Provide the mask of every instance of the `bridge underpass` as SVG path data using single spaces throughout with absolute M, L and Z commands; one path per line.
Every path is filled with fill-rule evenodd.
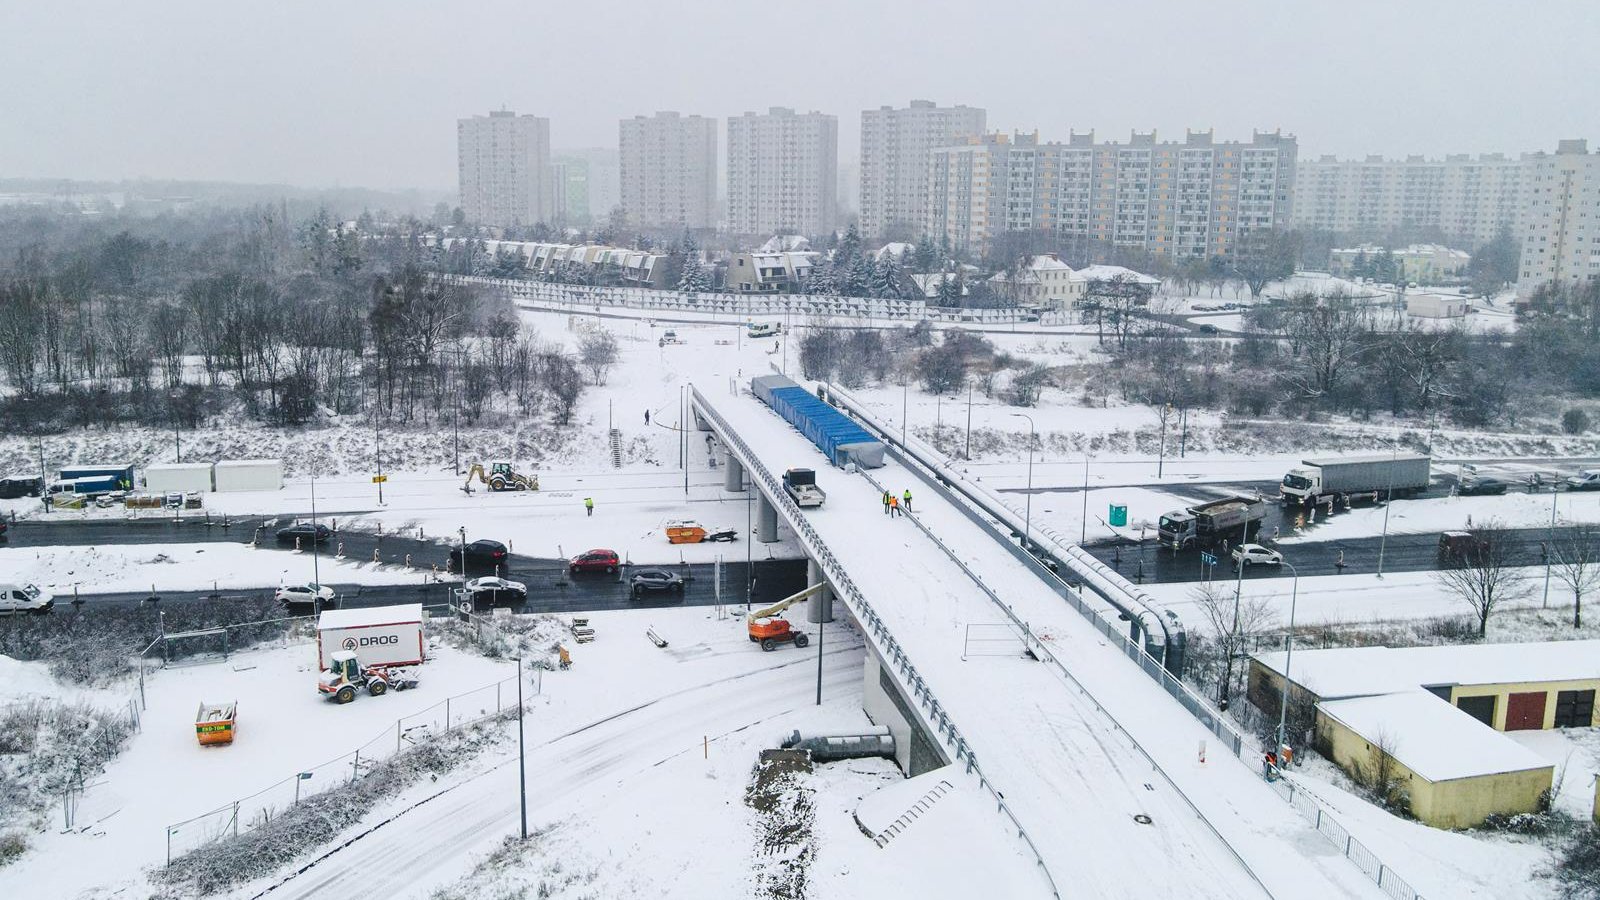
M 1334 854 L 1308 855 L 1305 848 L 1320 848 L 1310 827 L 1242 765 L 1218 751 L 1216 739 L 964 514 L 928 490 L 896 461 L 866 474 L 890 490 L 914 487 L 914 515 L 931 529 L 926 534 L 911 521 L 884 516 L 879 489 L 864 475 L 826 467 L 817 448 L 742 388 L 738 395 L 694 393 L 694 403 L 706 426 L 718 433 L 737 467 L 728 466 L 728 488 L 743 474 L 761 491 L 761 537 L 776 538 L 780 523 L 793 529 L 860 625 L 875 656 L 959 771 L 975 762 L 975 776 L 1013 816 L 1050 877 L 1069 895 L 1146 897 L 1381 896 L 1379 890 Z M 979 583 L 1007 602 L 1072 674 L 1023 657 L 1019 638 L 1007 654 L 972 653 L 971 631 L 1003 635 L 1019 631 Z M 829 498 L 823 508 L 801 511 L 781 495 L 776 474 L 791 466 L 814 467 Z M 1209 738 L 1214 758 L 1201 762 L 1198 748 Z M 872 632 L 874 620 L 888 632 L 889 643 Z M 898 666 L 896 652 L 912 664 L 908 672 Z

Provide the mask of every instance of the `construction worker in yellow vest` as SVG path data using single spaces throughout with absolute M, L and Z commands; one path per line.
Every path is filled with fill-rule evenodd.
M 911 512 L 912 495 L 910 490 L 906 489 L 903 494 L 902 505 L 907 512 Z

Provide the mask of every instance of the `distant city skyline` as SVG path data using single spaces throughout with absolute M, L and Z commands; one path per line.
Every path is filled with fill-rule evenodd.
M 1056 135 L 1093 129 L 1101 140 L 1124 140 L 1136 129 L 1179 140 L 1188 129 L 1233 135 L 1281 129 L 1298 137 L 1304 158 L 1535 152 L 1569 138 L 1600 139 L 1600 107 L 1582 101 L 1600 88 L 1591 48 L 1600 45 L 1600 19 L 1589 0 L 1558 0 L 1523 9 L 1477 0 L 1388 4 L 1365 1 L 1292 8 L 1251 0 L 1204 14 L 1178 2 L 1115 7 L 999 1 L 977 13 L 987 22 L 1027 22 L 1027 27 L 973 28 L 976 16 L 960 4 L 932 2 L 912 16 L 900 8 L 824 0 L 807 16 L 713 0 L 687 11 L 643 5 L 619 9 L 632 28 L 577 6 L 542 10 L 541 29 L 563 36 L 530 55 L 521 29 L 472 27 L 447 6 L 398 3 L 377 15 L 361 4 L 325 6 L 300 0 L 220 11 L 212 4 L 177 0 L 154 7 L 108 5 L 89 15 L 60 4 L 10 4 L 0 12 L 0 30 L 13 37 L 0 61 L 0 75 L 27 88 L 7 95 L 0 132 L 0 176 L 118 179 L 137 177 L 441 190 L 457 182 L 455 121 L 501 107 L 549 119 L 551 149 L 616 146 L 619 119 L 675 109 L 725 120 L 778 105 L 837 116 L 840 164 L 858 163 L 861 111 L 922 99 L 986 109 L 989 129 Z M 524 7 L 485 0 L 471 22 L 515 21 Z M 747 39 L 769 23 L 781 26 L 779 41 Z M 847 65 L 818 64 L 818 48 Z

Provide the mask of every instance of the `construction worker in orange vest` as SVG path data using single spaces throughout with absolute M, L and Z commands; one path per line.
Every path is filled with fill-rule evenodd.
M 899 499 L 891 493 L 888 497 L 888 503 L 891 517 L 900 515 Z

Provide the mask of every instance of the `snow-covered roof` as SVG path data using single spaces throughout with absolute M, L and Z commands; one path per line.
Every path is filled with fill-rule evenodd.
M 1154 286 L 1160 284 L 1160 280 L 1121 266 L 1107 265 L 1092 265 L 1076 270 L 1075 277 L 1088 281 L 1102 280 L 1107 281 L 1113 280 L 1120 276 L 1126 276 L 1139 284 Z
M 142 467 L 147 475 L 152 472 L 198 471 L 212 469 L 212 463 L 155 463 Z
M 402 623 L 419 623 L 423 620 L 422 604 L 399 604 L 386 606 L 324 610 L 320 615 L 317 625 L 318 630 L 338 629 Z
M 911 278 L 925 297 L 932 298 L 937 296 L 937 292 L 947 278 L 955 278 L 957 273 L 941 273 L 911 274 Z M 961 286 L 963 295 L 968 292 L 968 286 L 964 281 Z
M 772 253 L 790 251 L 807 251 L 811 249 L 810 241 L 805 237 L 800 235 L 776 235 L 768 239 L 759 249 L 759 252 Z
M 873 253 L 875 260 L 881 262 L 891 256 L 897 259 L 904 259 L 907 255 L 915 252 L 915 245 L 907 242 L 889 242 Z
M 240 460 L 226 460 L 215 463 L 215 468 L 235 468 L 269 466 L 282 466 L 282 459 L 244 459 Z
M 1292 655 L 1290 678 L 1294 683 L 1324 699 L 1403 692 L 1427 686 L 1497 684 L 1587 680 L 1600 679 L 1600 639 L 1511 644 L 1478 644 L 1403 648 L 1371 647 L 1298 650 Z M 1281 675 L 1285 654 L 1280 651 L 1255 656 L 1262 665 Z
M 1319 703 L 1319 710 L 1374 745 L 1383 743 L 1391 756 L 1420 777 L 1435 782 L 1535 769 L 1550 768 L 1551 764 L 1502 733 L 1486 726 L 1446 701 L 1422 690 Z

